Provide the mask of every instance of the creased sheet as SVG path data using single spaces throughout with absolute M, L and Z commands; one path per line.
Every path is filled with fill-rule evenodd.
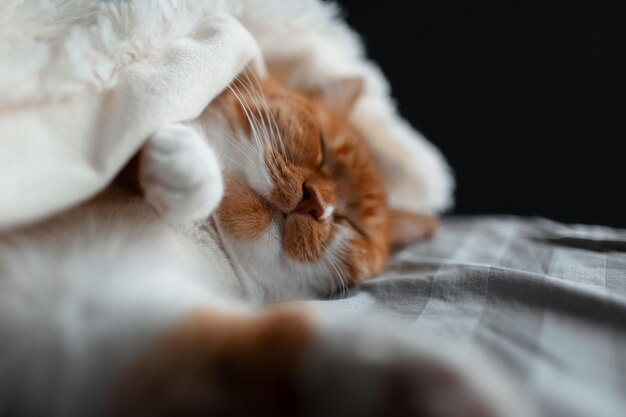
M 361 318 L 369 316 L 393 320 L 417 331 L 425 327 L 476 345 L 511 371 L 538 404 L 540 415 L 550 417 L 622 417 L 626 409 L 626 267 L 626 231 L 597 226 L 565 225 L 542 219 L 524 219 L 512 217 L 480 217 L 476 218 L 451 218 L 444 221 L 441 231 L 432 241 L 418 243 L 396 254 L 381 277 L 360 285 L 345 299 L 320 302 Z

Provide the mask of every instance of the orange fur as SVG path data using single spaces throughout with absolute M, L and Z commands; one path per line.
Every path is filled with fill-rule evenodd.
M 391 227 L 390 234 L 390 244 L 392 248 L 397 248 L 402 247 L 419 239 L 431 238 L 436 232 L 439 226 L 439 221 L 437 217 L 425 214 L 408 212 L 403 210 L 394 209 L 390 211 L 390 223 Z
M 348 278 L 348 284 L 354 284 L 376 274 L 383 268 L 391 248 L 417 238 L 430 236 L 437 226 L 434 218 L 392 210 L 388 205 L 383 183 L 366 142 L 348 120 L 349 109 L 339 109 L 327 103 L 324 94 L 293 92 L 270 80 L 245 86 L 238 80 L 235 85 L 239 99 L 228 89 L 214 103 L 234 131 L 252 132 L 246 112 L 263 121 L 267 105 L 285 142 L 265 149 L 264 159 L 272 186 L 267 200 L 255 192 L 244 178 L 226 172 L 226 191 L 217 212 L 222 228 L 234 239 L 246 242 L 258 241 L 276 220 L 282 224 L 282 250 L 295 262 L 312 263 L 321 261 L 341 226 L 351 231 L 351 237 L 340 254 L 340 264 Z M 123 381 L 117 404 L 121 416 L 221 415 L 221 411 L 241 415 L 298 415 L 304 412 L 299 402 L 297 374 L 316 337 L 312 321 L 303 311 L 275 310 L 269 314 L 254 316 L 232 316 L 205 311 L 189 316 L 160 342 L 141 357 Z M 344 100 L 335 97 L 335 104 L 351 106 L 357 98 L 351 96 Z M 357 93 L 363 86 L 351 82 L 349 90 Z M 261 105 L 257 100 L 260 93 L 267 101 Z M 245 111 L 239 100 L 243 99 L 249 106 Z
M 274 81 L 264 81 L 255 86 L 243 86 L 239 80 L 238 94 L 249 106 L 249 112 L 262 119 L 264 110 L 252 94 L 250 89 L 259 89 L 264 97 L 284 141 L 284 148 L 278 145 L 266 150 L 265 160 L 273 186 L 269 204 L 285 216 L 283 247 L 286 255 L 299 262 L 316 262 L 321 260 L 337 229 L 337 224 L 342 224 L 352 230 L 354 237 L 341 259 L 353 283 L 375 274 L 383 267 L 389 250 L 389 216 L 384 188 L 365 141 L 348 121 L 348 112 L 338 111 L 324 101 L 323 95 L 298 93 L 287 89 Z M 252 204 L 250 193 L 227 188 L 226 197 L 220 207 L 220 217 L 233 237 L 245 240 L 254 239 L 270 225 L 264 210 L 258 217 L 257 203 Z M 216 101 L 232 128 L 251 129 L 242 106 L 230 91 L 226 91 Z M 324 209 L 334 206 L 335 215 L 323 219 Z M 251 227 L 251 223 L 257 221 L 259 227 Z M 228 220 L 236 212 L 236 220 Z M 354 102 L 354 98 L 349 98 L 349 106 Z
M 258 240 L 269 226 L 273 217 L 273 213 L 269 203 L 257 195 L 242 179 L 233 177 L 228 179 L 226 186 L 229 191 L 222 200 L 219 212 L 220 221 L 225 230 L 236 239 L 248 242 Z
M 313 341 L 314 332 L 311 320 L 304 311 L 274 308 L 268 312 L 250 316 L 239 316 L 203 311 L 188 316 L 166 336 L 139 359 L 122 380 L 115 402 L 119 417 L 166 416 L 218 416 L 227 411 L 231 415 L 261 415 L 290 416 L 299 415 L 302 411 L 298 402 L 297 379 L 304 359 Z
M 314 263 L 322 260 L 340 225 L 350 229 L 353 236 L 343 250 L 339 260 L 352 284 L 377 274 L 383 267 L 390 250 L 419 238 L 431 237 L 436 229 L 436 219 L 431 216 L 419 215 L 393 210 L 388 207 L 384 186 L 366 141 L 349 122 L 350 107 L 355 103 L 363 87 L 359 81 L 347 79 L 322 92 L 295 92 L 272 80 L 254 82 L 237 80 L 211 104 L 211 108 L 219 110 L 232 130 L 252 134 L 247 112 L 257 120 L 267 121 L 269 112 L 283 141 L 265 149 L 264 158 L 272 185 L 269 201 L 260 196 L 243 179 L 226 175 L 226 192 L 218 210 L 219 219 L 226 232 L 235 239 L 247 242 L 257 241 L 276 220 L 284 222 L 282 245 L 285 254 L 295 261 L 303 263 Z M 125 177 L 132 177 L 137 168 L 135 164 L 130 164 Z M 325 216 L 326 210 L 332 206 L 335 210 L 333 216 Z M 246 103 L 245 109 L 240 99 Z

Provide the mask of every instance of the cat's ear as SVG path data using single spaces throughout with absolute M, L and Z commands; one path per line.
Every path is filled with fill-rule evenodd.
M 407 245 L 416 241 L 431 238 L 437 230 L 439 223 L 438 218 L 432 215 L 420 213 L 415 213 L 403 210 L 390 208 L 389 211 L 390 226 L 389 237 L 389 242 L 392 249 L 396 249 Z
M 318 90 L 312 93 L 313 96 L 323 101 L 334 111 L 343 114 L 350 114 L 358 100 L 364 92 L 364 83 L 363 79 L 356 77 L 349 77 L 329 81 L 328 83 Z

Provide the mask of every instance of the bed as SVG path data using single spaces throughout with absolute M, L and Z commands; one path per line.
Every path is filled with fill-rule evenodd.
M 626 231 L 597 226 L 566 225 L 540 218 L 519 218 L 507 216 L 451 217 L 444 220 L 440 231 L 432 241 L 418 243 L 395 254 L 382 276 L 358 286 L 345 298 L 323 302 L 358 316 L 370 315 L 399 321 L 416 330 L 425 326 L 475 343 L 514 374 L 537 403 L 539 411 L 547 417 L 618 417 L 626 415 Z

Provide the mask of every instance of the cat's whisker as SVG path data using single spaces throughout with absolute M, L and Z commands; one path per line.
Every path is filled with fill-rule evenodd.
M 347 285 L 347 281 L 345 277 L 341 273 L 339 269 L 337 263 L 341 267 L 345 267 L 342 261 L 329 251 L 328 254 L 328 260 L 331 266 L 337 274 L 338 279 L 339 277 L 340 293 L 341 297 L 344 298 L 349 294 L 349 289 Z M 332 274 L 330 275 L 334 278 Z
M 258 114 L 258 121 L 262 128 L 263 129 L 258 129 L 263 132 L 262 140 L 272 151 L 270 156 L 274 157 L 275 153 L 274 150 L 276 143 L 276 137 L 281 137 L 276 121 L 268 106 L 267 101 L 261 90 L 261 84 L 257 81 L 254 86 L 248 72 L 238 77 L 241 87 L 244 88 L 250 98 L 256 106 Z M 282 139 L 279 144 L 283 153 L 286 154 L 286 153 Z M 276 161 L 271 162 L 276 163 Z
M 232 84 L 229 88 L 231 92 L 239 102 L 243 109 L 250 126 L 252 133 L 253 138 L 258 148 L 255 153 L 255 157 L 261 157 L 264 161 L 265 149 L 266 149 L 262 142 L 261 137 L 259 133 L 260 129 L 260 123 L 251 110 L 247 101 L 243 97 L 244 95 L 241 91 L 236 85 Z M 275 163 L 279 163 L 275 160 L 270 162 Z M 257 166 L 256 165 L 253 161 L 253 166 Z M 270 156 L 274 156 L 271 152 Z M 269 150 L 272 150 L 271 146 Z
M 228 88 L 231 93 L 237 100 L 240 104 L 242 108 L 250 126 L 251 131 L 253 138 L 257 139 L 256 138 L 255 124 L 252 121 L 252 116 L 247 101 L 245 101 L 241 92 L 237 86 L 232 83 Z
M 283 138 L 278 127 L 278 124 L 275 118 L 273 113 L 271 112 L 267 103 L 267 99 L 261 87 L 258 77 L 255 73 L 246 72 L 245 74 L 246 78 L 251 85 L 254 81 L 255 86 L 251 88 L 256 92 L 257 101 L 263 105 L 263 110 L 267 119 L 267 122 L 273 134 L 275 131 L 275 136 L 273 136 L 269 139 L 273 139 L 274 143 L 278 138 L 278 143 L 286 160 L 288 157 Z
M 261 152 L 263 148 L 260 140 L 260 136 L 258 132 L 256 120 L 248 104 L 244 99 L 241 91 L 238 87 L 232 84 L 227 88 L 240 103 L 250 126 L 253 138 L 259 149 L 258 151 Z
M 239 79 L 241 81 L 241 85 L 246 91 L 253 102 L 256 105 L 258 113 L 260 123 L 263 128 L 263 132 L 264 134 L 263 138 L 267 145 L 271 145 L 270 140 L 271 140 L 270 133 L 268 129 L 270 127 L 269 120 L 266 121 L 267 114 L 264 110 L 260 105 L 267 105 L 262 99 L 259 93 L 258 89 L 251 85 L 252 83 L 247 75 L 245 80 Z
M 239 133 L 231 129 L 225 128 L 225 134 L 226 134 L 225 138 L 230 141 L 233 141 L 240 145 L 242 145 L 254 154 L 258 151 L 254 148 L 250 142 L 246 140 L 242 140 L 242 137 L 246 137 L 243 133 Z
M 285 160 L 289 163 L 289 156 L 286 149 L 283 137 L 278 126 L 278 123 L 274 115 L 270 110 L 264 93 L 260 86 L 259 79 L 255 77 L 256 82 L 258 86 L 258 90 L 261 96 L 261 99 L 264 106 L 264 110 L 269 118 L 271 118 L 271 122 L 269 119 L 268 122 L 273 128 L 273 132 L 275 132 L 274 141 L 278 140 L 278 145 L 279 145 Z
M 223 155 L 220 157 L 226 160 L 227 160 L 235 165 L 243 171 L 245 171 L 246 166 L 242 164 L 238 161 L 237 160 L 224 155 Z
M 234 143 L 246 147 L 244 148 L 253 152 L 256 152 L 256 149 L 246 140 L 242 140 L 245 136 L 244 134 L 233 130 L 229 128 L 225 127 L 223 134 L 223 138 L 230 143 Z
M 239 151 L 254 167 L 255 162 L 252 158 L 244 149 L 240 147 L 236 140 L 234 140 L 225 135 L 222 138 L 231 145 Z M 228 158 L 231 159 L 232 161 L 232 158 Z
M 259 147 L 262 154 L 266 155 L 266 150 L 269 149 L 270 151 L 269 156 L 275 159 L 267 162 L 273 164 L 277 163 L 273 150 L 274 148 L 272 145 L 267 125 L 262 113 L 261 112 L 258 107 L 258 99 L 254 97 L 252 91 L 244 84 L 241 86 L 246 89 L 247 95 L 254 103 L 257 108 L 259 115 L 252 114 L 255 122 L 256 131 L 262 134 L 257 136 L 257 143 Z
M 254 126 L 256 130 L 257 136 L 256 138 L 265 142 L 265 137 L 267 134 L 267 129 L 264 123 L 259 118 L 256 114 L 256 112 L 252 111 L 252 106 L 249 105 L 247 99 L 251 99 L 255 102 L 252 104 L 256 104 L 253 94 L 245 83 L 238 76 L 239 83 L 241 87 L 245 89 L 245 95 L 238 86 L 233 84 L 234 88 L 236 88 L 239 94 L 238 99 L 239 97 L 240 102 L 244 100 L 244 96 L 246 99 L 246 103 L 248 112 L 250 118 L 254 120 Z M 258 134 L 259 132 L 264 134 L 262 135 Z
M 234 149 L 236 149 L 249 163 L 249 167 L 257 167 L 257 162 L 254 157 L 258 157 L 256 151 L 249 145 L 244 145 L 242 149 L 241 143 L 234 143 L 237 140 L 224 138 L 226 142 L 232 145 Z
M 340 265 L 343 269 L 347 271 L 347 266 L 344 260 L 345 260 L 347 255 L 346 250 L 347 245 L 343 244 L 339 246 L 338 251 L 339 251 L 339 255 L 333 255 L 336 260 Z M 349 279 L 344 276 L 342 276 L 343 284 L 346 288 L 346 292 L 349 293 L 349 284 L 348 280 Z
M 343 294 L 343 288 L 342 281 L 336 270 L 333 271 L 332 263 L 328 264 L 324 263 L 319 268 L 321 273 L 326 276 L 330 277 L 332 281 L 332 285 L 330 295 L 335 296 L 339 294 Z

